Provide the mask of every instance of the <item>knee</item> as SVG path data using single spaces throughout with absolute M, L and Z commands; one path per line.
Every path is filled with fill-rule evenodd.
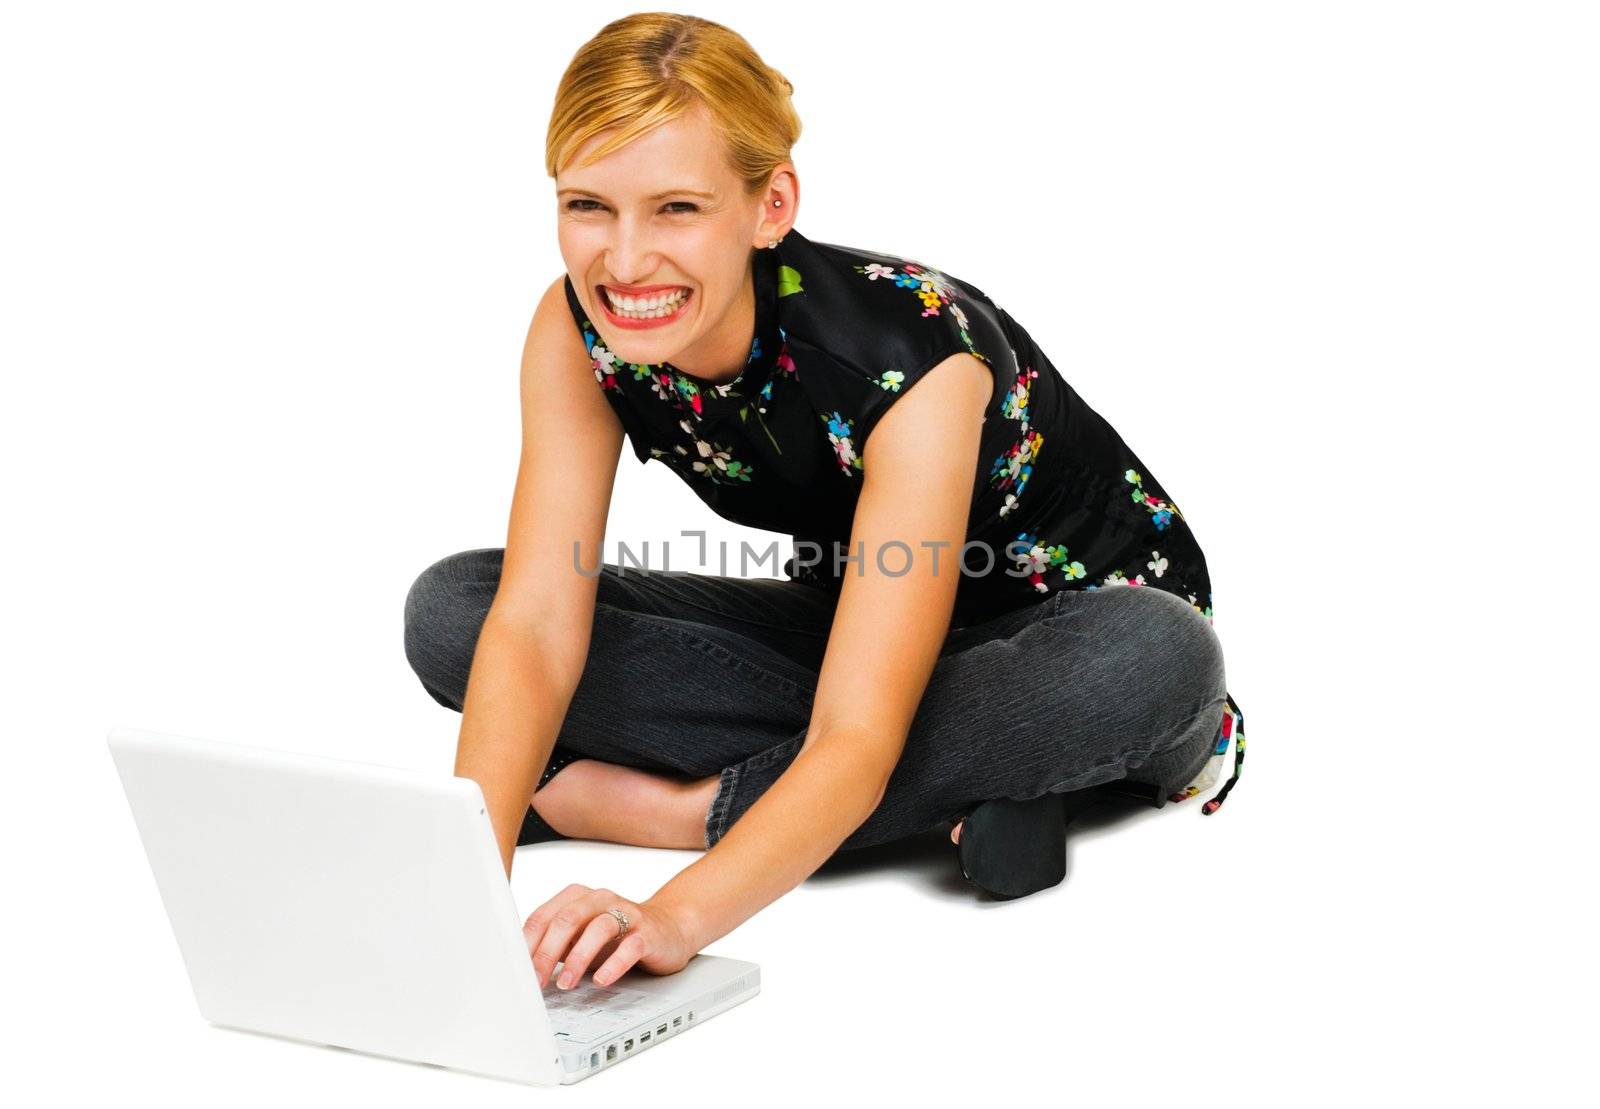
M 1227 693 L 1222 645 L 1209 620 L 1182 595 L 1146 586 L 1126 589 L 1139 624 L 1138 649 L 1143 658 L 1143 672 L 1151 677 L 1145 688 L 1142 742 L 1149 743 L 1149 752 L 1129 764 L 1132 777 L 1157 783 L 1164 795 L 1182 788 L 1197 775 L 1212 752 Z
M 1148 654 L 1147 662 L 1150 672 L 1162 675 L 1178 701 L 1202 707 L 1226 698 L 1225 662 L 1221 642 L 1209 620 L 1182 595 L 1149 586 L 1124 587 L 1137 607 L 1143 648 Z
M 461 552 L 441 558 L 422 571 L 408 589 L 404 604 L 404 647 L 408 663 L 420 674 L 443 658 L 458 656 L 464 648 L 469 659 L 487 604 L 476 595 L 473 586 L 482 576 L 484 557 L 500 551 L 485 549 Z M 491 601 L 497 578 L 488 581 Z

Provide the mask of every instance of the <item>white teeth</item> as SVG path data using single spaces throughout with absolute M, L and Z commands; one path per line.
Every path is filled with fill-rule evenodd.
M 680 289 L 669 293 L 637 298 L 617 295 L 602 285 L 602 290 L 613 310 L 619 314 L 632 318 L 649 319 L 669 315 L 676 310 L 688 294 L 688 289 Z

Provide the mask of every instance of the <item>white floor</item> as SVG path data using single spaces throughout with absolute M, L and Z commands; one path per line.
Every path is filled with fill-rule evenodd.
M 708 950 L 761 963 L 763 994 L 682 1039 L 563 1092 L 541 1090 L 212 1028 L 201 1019 L 104 740 L 118 724 L 450 773 L 459 718 L 425 696 L 402 656 L 401 600 L 417 572 L 451 551 L 502 544 L 519 448 L 518 358 L 536 293 L 562 271 L 543 138 L 556 79 L 578 45 L 632 6 L 12 4 L 0 22 L 6 203 L 0 206 L 1 603 L 1 1101 L 16 1106 L 525 1106 L 542 1097 L 609 1106 L 1029 1107 L 1592 1104 L 1595 978 L 1594 471 L 1597 213 L 1595 18 L 1584 4 L 1342 3 L 693 5 L 744 33 L 796 85 L 809 238 L 910 255 L 973 282 L 1007 308 L 1170 489 L 1208 554 L 1231 688 L 1248 718 L 1243 780 L 1214 817 L 1189 803 L 1073 831 L 1067 881 L 1021 902 L 984 903 L 963 883 L 946 835 L 837 860 Z M 574 880 L 645 899 L 695 854 L 565 842 L 523 849 L 513 887 L 525 911 Z M 668 471 L 622 458 L 608 540 L 708 531 L 711 540 L 771 539 L 720 523 Z
M 1069 876 L 1060 886 L 1017 902 L 989 902 L 964 883 L 945 832 L 838 856 L 796 890 L 706 951 L 761 962 L 763 994 L 685 1037 L 560 1095 L 620 1103 L 774 1087 L 784 1105 L 843 1095 L 946 1097 L 1053 1092 L 1089 1103 L 1154 1104 L 1173 1095 L 1208 1105 L 1360 1099 L 1380 1080 L 1388 1096 L 1414 1101 L 1514 1080 L 1558 1089 L 1557 1069 L 1525 1074 L 1511 1060 L 1553 1056 L 1581 1030 L 1547 1022 L 1553 953 L 1572 925 L 1548 920 L 1536 936 L 1513 931 L 1515 901 L 1531 883 L 1500 869 L 1492 836 L 1452 852 L 1459 824 L 1421 825 L 1398 793 L 1345 759 L 1330 790 L 1303 789 L 1311 742 L 1273 727 L 1274 698 L 1262 692 L 1248 702 L 1257 737 L 1241 782 L 1219 814 L 1203 817 L 1195 801 L 1156 810 L 1113 802 L 1087 813 L 1070 837 Z M 512 1104 L 537 1094 L 495 1081 L 212 1027 L 202 1021 L 109 763 L 92 738 L 78 748 L 85 785 L 72 807 L 49 811 L 34 798 L 38 851 L 11 853 L 28 900 L 13 903 L 11 995 L 25 997 L 21 1067 L 42 1083 L 157 1091 L 168 1105 L 373 1099 L 395 1104 Z M 645 897 L 695 854 L 572 841 L 519 848 L 512 885 L 523 914 L 571 880 Z

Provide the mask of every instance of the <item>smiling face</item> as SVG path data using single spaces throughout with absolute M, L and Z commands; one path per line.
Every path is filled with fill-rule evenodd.
M 671 363 L 685 372 L 709 381 L 731 380 L 743 371 L 755 325 L 752 251 L 781 236 L 794 221 L 793 171 L 777 174 L 768 190 L 750 197 L 726 160 L 722 137 L 702 104 L 591 164 L 577 168 L 589 151 L 609 137 L 610 132 L 591 138 L 556 176 L 559 247 L 581 306 L 605 333 L 613 352 L 627 363 Z

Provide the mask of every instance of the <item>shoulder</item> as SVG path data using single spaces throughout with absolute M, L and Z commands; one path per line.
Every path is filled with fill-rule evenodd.
M 983 342 L 993 346 L 1004 342 L 996 308 L 981 289 L 934 266 L 905 256 L 811 240 L 792 230 L 778 247 L 780 310 L 787 331 L 850 362 L 879 362 L 887 355 L 921 363 L 913 368 L 922 369 L 959 348 L 984 359 Z
M 607 393 L 615 391 L 614 371 L 616 360 L 605 347 L 587 311 L 579 299 L 568 275 L 563 272 L 546 290 L 540 302 L 539 313 L 547 315 L 550 329 L 562 332 L 567 337 L 566 341 L 581 350 L 595 372 L 595 378 Z
M 886 431 L 891 424 L 952 417 L 982 419 L 992 393 L 993 373 L 987 364 L 968 352 L 957 351 L 941 359 L 899 390 L 901 396 L 880 421 Z
M 868 433 L 872 444 L 871 456 L 877 466 L 888 458 L 895 465 L 909 468 L 910 474 L 925 470 L 930 456 L 937 457 L 952 454 L 963 460 L 976 449 L 981 439 L 985 414 L 993 395 L 993 376 L 988 366 L 968 352 L 956 352 L 936 363 L 914 381 L 915 388 L 906 387 L 902 398 L 889 403 L 862 431 L 861 444 L 865 469 Z
M 576 351 L 581 354 L 585 353 L 582 345 L 578 343 L 567 301 L 566 289 L 567 279 L 564 273 L 550 283 L 541 295 L 535 307 L 526 342 L 525 353 L 538 347 L 544 354 L 553 350 Z
M 922 261 L 904 256 L 810 240 L 791 230 L 778 249 L 779 316 L 787 337 L 800 346 L 824 353 L 868 382 L 892 394 L 956 352 L 964 352 L 991 366 L 1005 361 L 1011 353 L 1002 311 L 976 286 Z
M 977 286 L 923 261 L 901 255 L 810 240 L 791 230 L 778 249 L 780 318 L 804 381 L 805 356 L 831 363 L 826 382 L 811 384 L 836 386 L 837 394 L 822 398 L 855 422 L 855 441 L 858 448 L 888 410 L 936 371 L 948 383 L 936 389 L 958 394 L 979 389 L 980 367 L 990 387 L 985 400 L 1006 394 L 1015 380 L 1018 365 L 1003 311 Z M 958 399 L 929 397 L 922 403 L 966 403 Z

